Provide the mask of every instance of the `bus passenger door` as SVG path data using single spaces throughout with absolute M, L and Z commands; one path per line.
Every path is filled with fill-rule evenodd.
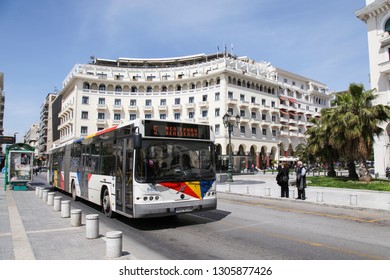
M 133 147 L 132 138 L 126 138 L 124 139 L 118 139 L 116 153 L 117 163 L 116 186 L 116 210 L 123 212 L 129 215 L 133 215 L 133 156 L 134 152 Z

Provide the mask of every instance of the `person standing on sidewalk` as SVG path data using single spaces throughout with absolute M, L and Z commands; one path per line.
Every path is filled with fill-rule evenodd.
M 297 163 L 296 172 L 296 184 L 298 191 L 298 195 L 297 199 L 300 199 L 305 200 L 306 198 L 305 194 L 306 182 L 306 169 L 303 165 L 302 161 L 298 161 Z
M 277 182 L 278 184 L 281 188 L 281 197 L 284 197 L 289 198 L 289 175 L 289 167 L 288 163 L 285 163 L 281 168 L 278 173 L 277 176 Z

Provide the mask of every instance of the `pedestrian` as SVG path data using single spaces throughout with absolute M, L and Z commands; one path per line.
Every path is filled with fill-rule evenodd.
M 281 188 L 281 197 L 284 197 L 289 198 L 289 187 L 288 183 L 289 179 L 289 167 L 287 163 L 284 163 L 279 170 L 279 171 L 276 178 L 278 184 Z
M 298 191 L 298 197 L 295 199 L 300 199 L 305 200 L 306 198 L 305 194 L 306 182 L 306 169 L 303 165 L 302 161 L 298 161 L 297 163 L 296 172 L 296 184 Z

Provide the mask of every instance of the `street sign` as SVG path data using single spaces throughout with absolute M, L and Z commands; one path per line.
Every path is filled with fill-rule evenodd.
M 0 144 L 14 144 L 15 142 L 15 137 L 11 136 L 0 136 Z

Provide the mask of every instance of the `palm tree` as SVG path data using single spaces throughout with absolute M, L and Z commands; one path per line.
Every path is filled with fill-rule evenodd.
M 328 176 L 335 177 L 336 173 L 334 167 L 334 162 L 338 160 L 339 156 L 337 151 L 331 144 L 329 138 L 331 126 L 329 126 L 325 121 L 324 123 L 325 117 L 318 118 L 320 119 L 313 118 L 310 120 L 314 125 L 307 130 L 306 134 L 308 137 L 308 141 L 307 145 L 309 153 L 316 157 L 321 161 L 326 162 L 328 167 Z
M 373 105 L 373 102 L 377 97 L 373 90 L 364 91 L 364 85 L 351 83 L 347 91 L 337 95 L 335 99 L 332 103 L 333 107 L 323 110 L 322 114 L 323 122 L 331 126 L 329 135 L 330 143 L 339 153 L 347 159 L 347 163 L 350 179 L 358 179 L 355 166 L 355 160 L 360 161 L 361 171 L 361 180 L 369 181 L 373 179 L 369 173 L 366 160 L 373 150 L 374 136 L 379 136 L 383 131 L 378 124 L 390 120 L 390 107 L 383 104 Z

